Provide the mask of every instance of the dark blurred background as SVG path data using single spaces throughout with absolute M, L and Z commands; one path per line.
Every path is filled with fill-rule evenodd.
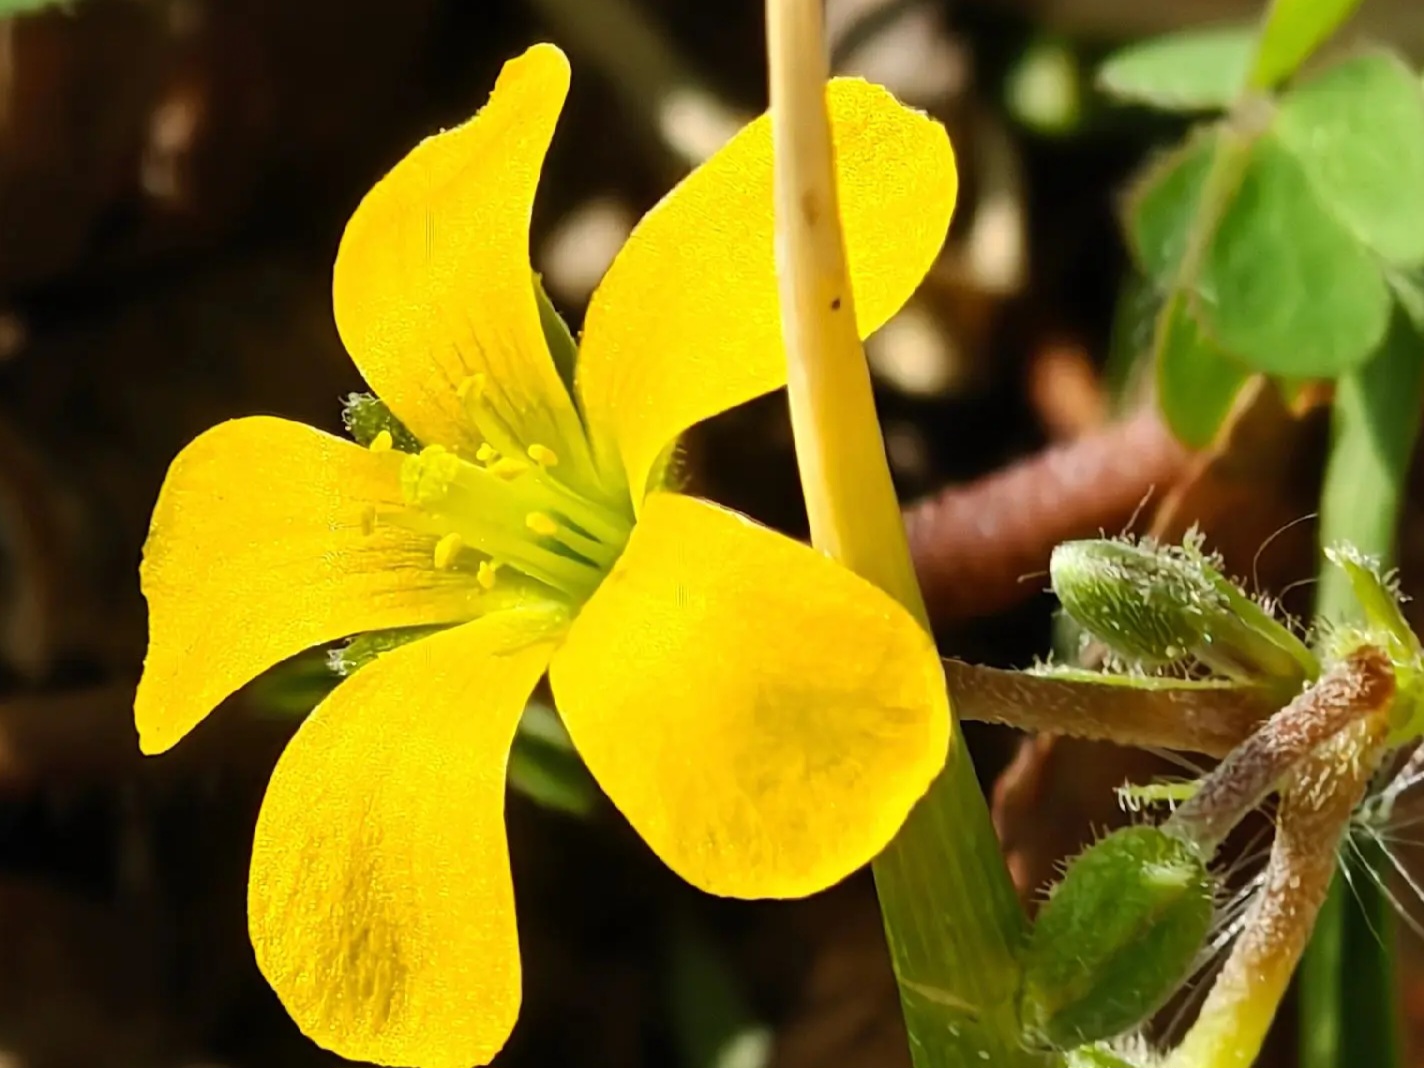
M 329 271 L 342 225 L 364 191 L 419 138 L 481 105 L 502 62 L 540 38 L 558 42 L 574 61 L 574 86 L 539 194 L 531 254 L 556 302 L 576 326 L 592 288 L 637 217 L 764 101 L 761 7 L 751 0 L 80 0 L 0 22 L 0 1067 L 304 1066 L 336 1062 L 300 1037 L 254 968 L 243 916 L 248 844 L 264 781 L 313 684 L 308 667 L 248 688 L 170 755 L 140 759 L 129 713 L 146 634 L 136 569 L 149 512 L 168 461 L 189 438 L 223 418 L 267 411 L 339 431 L 340 397 L 361 385 L 330 322 Z M 1255 14 L 1252 0 L 830 0 L 835 67 L 874 78 L 947 123 L 959 151 L 963 193 L 949 244 L 918 296 L 870 345 L 893 467 L 906 500 L 930 497 L 911 525 L 946 654 L 1020 667 L 1050 648 L 1053 608 L 1039 571 L 1058 537 L 1201 518 L 1243 570 L 1274 528 L 1310 511 L 1320 420 L 1266 409 L 1206 466 L 1185 456 L 1133 401 L 1131 365 L 1144 337 L 1114 212 L 1132 171 L 1182 129 L 1169 120 L 1111 110 L 1091 89 L 1091 66 L 1115 44 L 1182 26 Z M 868 875 L 805 902 L 746 905 L 704 899 L 665 872 L 603 802 L 580 818 L 514 791 L 508 813 L 525 962 L 526 1007 L 502 1064 L 783 1068 L 900 1066 L 909 1062 Z M 1102 746 L 1058 745 L 979 728 L 970 737 L 1020 884 L 1030 899 L 1060 857 L 1116 815 L 1111 789 L 1143 760 Z M 804 529 L 783 399 L 773 396 L 698 429 L 690 444 L 696 489 L 794 533 Z M 1377 0 L 1356 21 L 1354 34 L 1424 51 L 1424 5 Z M 1263 584 L 1310 574 L 1305 527 L 1261 562 Z

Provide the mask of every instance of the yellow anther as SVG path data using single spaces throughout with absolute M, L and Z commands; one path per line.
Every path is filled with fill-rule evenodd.
M 482 463 L 488 464 L 497 459 L 499 455 L 497 450 L 487 442 L 483 442 L 478 448 L 476 454 L 476 459 Z
M 509 458 L 502 458 L 489 465 L 488 470 L 500 478 L 511 479 L 528 470 L 528 465 L 520 460 Z
M 376 508 L 372 505 L 367 505 L 363 510 L 361 516 L 361 527 L 363 535 L 370 536 L 374 531 L 377 520 Z
M 449 569 L 464 546 L 461 536 L 457 533 L 451 532 L 439 539 L 434 549 L 434 564 L 437 569 L 444 570 Z
M 496 584 L 499 565 L 488 560 L 480 561 L 477 571 L 477 582 L 486 590 L 492 589 Z
M 373 438 L 369 444 L 369 450 L 374 453 L 382 453 L 392 450 L 394 443 L 393 436 L 389 430 L 381 429 Z
M 552 467 L 558 465 L 558 456 L 553 450 L 539 443 L 528 445 L 527 452 L 530 459 L 543 468 Z
M 547 514 L 538 511 L 526 514 L 526 524 L 529 530 L 536 534 L 543 536 L 552 536 L 558 533 L 559 528 L 557 523 Z

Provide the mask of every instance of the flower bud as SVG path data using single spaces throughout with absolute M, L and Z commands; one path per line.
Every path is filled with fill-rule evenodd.
M 394 448 L 402 452 L 415 453 L 420 451 L 420 444 L 414 436 L 394 415 L 383 401 L 369 393 L 350 393 L 344 402 L 342 416 L 343 425 L 352 439 L 362 446 L 370 446 L 382 432 L 388 433 Z
M 1139 826 L 1116 831 L 1075 858 L 1036 920 L 1025 957 L 1018 1008 L 1026 1046 L 1066 1050 L 1122 1034 L 1147 1020 L 1188 977 L 1209 931 L 1213 914 L 1213 884 L 1203 857 L 1192 845 L 1155 827 Z
M 1245 682 L 1272 681 L 1295 687 L 1317 673 L 1316 661 L 1307 646 L 1216 569 L 1193 540 L 1181 546 L 1162 546 L 1149 542 L 1097 539 L 1062 543 L 1053 552 L 1049 569 L 1053 587 L 1070 616 L 1118 655 L 1145 666 L 1161 666 L 1193 657 L 1218 673 Z

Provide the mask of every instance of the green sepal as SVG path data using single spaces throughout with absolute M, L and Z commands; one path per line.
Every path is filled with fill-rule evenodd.
M 577 360 L 577 344 L 566 322 L 554 305 L 543 284 L 541 274 L 534 272 L 533 282 L 540 323 L 547 347 L 560 377 L 571 396 L 575 396 L 575 376 Z
M 1188 979 L 1212 924 L 1214 885 L 1203 856 L 1192 845 L 1154 826 L 1136 826 L 1113 832 L 1074 859 L 1037 918 L 1026 950 L 1019 1004 L 1023 1039 L 1029 1047 L 1065 1050 L 1116 1037 L 1141 1025 Z
M 352 392 L 343 403 L 342 422 L 349 435 L 360 445 L 368 447 L 383 430 L 391 434 L 393 448 L 403 452 L 418 453 L 421 448 L 420 442 L 395 416 L 383 401 L 373 394 Z
M 554 710 L 536 698 L 525 708 L 508 762 L 507 777 L 510 787 L 544 808 L 579 818 L 587 818 L 596 810 L 601 794 Z
M 367 632 L 353 638 L 343 645 L 332 648 L 329 652 L 327 663 L 330 671 L 340 677 L 347 677 L 382 655 L 417 639 L 427 636 L 445 628 L 434 626 L 417 626 L 404 628 Z

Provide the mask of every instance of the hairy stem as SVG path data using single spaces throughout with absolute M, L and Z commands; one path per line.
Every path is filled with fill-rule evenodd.
M 997 723 L 1023 730 L 1113 742 L 1123 746 L 1167 749 L 1223 757 L 1250 736 L 1276 708 L 1267 690 L 1230 683 L 1145 678 L 1116 681 L 1094 672 L 1030 674 L 947 660 L 944 665 L 957 712 L 961 720 Z
M 1380 649 L 1365 645 L 1324 673 L 1318 681 L 1270 719 L 1206 777 L 1197 793 L 1177 809 L 1163 827 L 1194 841 L 1209 856 L 1240 821 L 1263 800 L 1291 770 L 1307 759 L 1316 748 L 1360 717 L 1386 709 L 1395 692 L 1395 678 L 1391 661 Z
M 1246 917 L 1241 934 L 1191 1030 L 1166 1061 L 1164 1068 L 1246 1068 L 1254 1062 L 1327 894 L 1335 868 L 1337 850 L 1379 759 L 1387 732 L 1387 716 L 1378 713 L 1356 723 L 1336 735 L 1299 768 L 1283 798 L 1274 843 L 1263 884 Z

